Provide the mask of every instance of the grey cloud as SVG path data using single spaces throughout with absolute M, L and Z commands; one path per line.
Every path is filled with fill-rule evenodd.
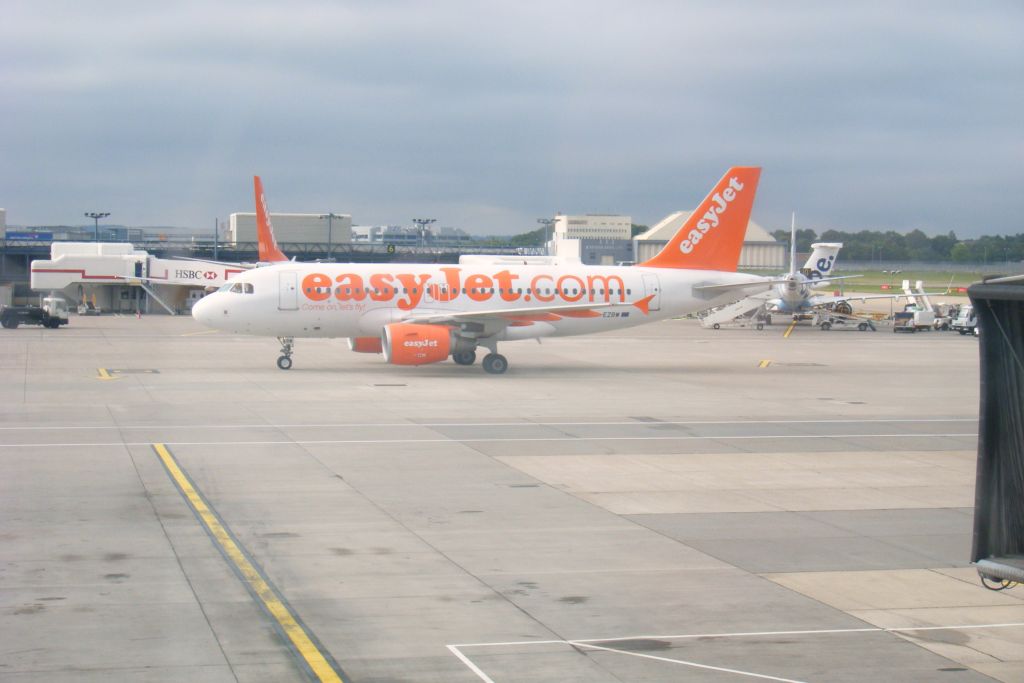
M 79 3 L 15 2 L 0 33 L 0 75 L 8 97 L 0 147 L 8 163 L 0 170 L 0 200 L 12 223 L 64 223 L 101 204 L 123 223 L 199 225 L 251 205 L 249 175 L 263 174 L 274 209 L 350 211 L 358 222 L 403 222 L 419 211 L 436 211 L 441 222 L 480 231 L 513 232 L 534 228 L 534 218 L 557 211 L 619 211 L 646 223 L 695 204 L 728 165 L 749 162 L 765 168 L 754 218 L 769 226 L 786 224 L 790 210 L 832 227 L 1018 232 L 1023 199 L 1014 187 L 1022 169 L 1024 52 L 1019 40 L 1024 14 L 1015 3 L 853 3 L 837 6 L 790 2 L 437 3 L 90 3 L 87 14 Z

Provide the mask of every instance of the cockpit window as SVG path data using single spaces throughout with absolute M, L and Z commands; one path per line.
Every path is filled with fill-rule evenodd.
M 254 294 L 254 285 L 250 283 L 244 283 L 237 282 L 233 283 L 227 283 L 221 286 L 217 291 L 220 292 L 227 292 L 235 293 Z

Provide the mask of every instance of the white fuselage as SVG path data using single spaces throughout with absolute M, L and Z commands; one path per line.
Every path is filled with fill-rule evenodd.
M 786 276 L 788 281 L 774 285 L 774 290 L 778 298 L 769 301 L 769 306 L 774 306 L 779 312 L 801 312 L 811 308 L 811 287 L 816 283 L 799 272 Z
M 585 334 L 637 325 L 710 308 L 767 289 L 769 285 L 756 282 L 742 289 L 694 291 L 695 286 L 752 282 L 749 275 L 727 272 L 664 268 L 485 264 L 448 265 L 299 263 L 289 262 L 250 270 L 233 278 L 230 283 L 193 306 L 193 316 L 204 325 L 236 333 L 282 337 L 379 337 L 386 324 L 446 315 L 495 313 L 468 321 L 479 326 L 479 336 L 492 336 L 496 341 Z M 568 307 L 551 315 L 515 317 L 534 309 L 549 311 L 560 306 Z M 512 317 L 501 318 L 506 310 Z

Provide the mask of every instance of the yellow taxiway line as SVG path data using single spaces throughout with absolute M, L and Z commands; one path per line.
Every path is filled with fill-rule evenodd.
M 772 361 L 767 359 L 763 360 L 761 360 L 758 367 L 761 368 L 765 368 L 769 367 Z
M 152 447 L 182 494 L 222 553 L 233 566 L 252 595 L 275 621 L 298 655 L 319 681 L 326 683 L 345 683 L 342 674 L 317 646 L 311 636 L 291 611 L 260 569 L 249 560 L 248 556 L 190 480 L 166 446 L 156 442 Z
M 784 334 L 784 338 L 788 338 L 795 327 L 798 321 L 794 320 L 789 326 Z
M 120 379 L 120 377 L 112 376 L 106 368 L 97 368 L 98 374 L 97 379 L 104 380 L 115 380 Z

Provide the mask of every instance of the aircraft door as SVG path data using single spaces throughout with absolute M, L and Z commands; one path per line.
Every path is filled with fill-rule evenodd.
M 279 310 L 298 310 L 297 297 L 297 273 L 293 271 L 289 271 L 279 273 Z
M 660 283 L 657 274 L 642 274 L 645 297 L 654 295 L 647 308 L 651 311 L 656 311 L 660 310 Z

